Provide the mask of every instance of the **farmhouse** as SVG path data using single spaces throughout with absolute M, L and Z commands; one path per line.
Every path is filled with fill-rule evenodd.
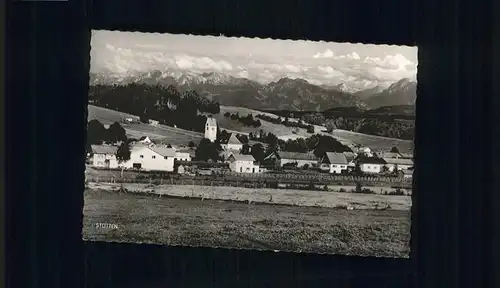
M 174 148 L 169 148 L 162 146 L 157 146 L 153 144 L 149 145 L 136 145 L 132 146 L 131 151 L 130 160 L 125 162 L 120 165 L 121 166 L 128 169 L 137 169 L 155 171 L 167 171 L 169 172 L 174 171 L 174 161 L 176 154 Z
M 360 168 L 363 173 L 381 173 L 383 169 L 381 168 L 387 163 L 381 158 L 371 157 L 361 156 L 363 157 L 358 157 L 357 162 L 359 164 Z
M 314 154 L 310 153 L 302 153 L 290 152 L 278 151 L 270 154 L 263 160 L 274 160 L 282 167 L 287 164 L 297 163 L 297 167 L 304 167 L 304 165 L 312 166 L 318 164 L 318 158 Z
M 204 137 L 214 143 L 217 138 L 217 124 L 216 119 L 210 116 L 206 118 L 208 119 L 207 120 L 205 126 L 205 133 Z
M 91 145 L 91 164 L 95 167 L 105 168 L 110 169 L 118 168 L 118 162 L 116 158 L 116 154 L 118 149 L 116 146 L 104 145 Z
M 329 173 L 341 174 L 343 171 L 347 171 L 347 168 L 348 162 L 344 154 L 343 153 L 331 152 L 326 152 L 324 157 L 321 162 L 322 162 L 322 167 L 324 164 L 328 165 L 329 171 Z
M 225 137 L 227 138 L 221 140 L 220 143 L 223 150 L 229 150 L 240 151 L 243 147 L 243 145 L 238 139 L 235 135 L 234 133 L 231 133 L 229 137 Z
M 153 126 L 157 126 L 159 123 L 159 121 L 155 120 L 150 120 L 152 119 L 148 120 L 149 124 Z
M 245 173 L 259 173 L 259 166 L 255 164 L 255 160 L 253 156 L 251 155 L 235 154 L 231 154 L 227 160 L 228 163 L 229 161 L 229 167 L 232 172 Z
M 387 164 L 385 165 L 390 172 L 392 172 L 395 170 L 399 171 L 402 170 L 406 170 L 412 167 L 413 167 L 413 162 L 411 159 L 397 158 L 383 158 L 383 159 Z

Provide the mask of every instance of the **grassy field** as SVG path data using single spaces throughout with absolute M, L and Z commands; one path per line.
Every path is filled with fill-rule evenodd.
M 163 125 L 157 125 L 156 127 L 148 124 L 140 123 L 127 124 L 121 123 L 122 127 L 126 129 L 127 136 L 135 138 L 139 138 L 143 136 L 147 136 L 156 141 L 176 145 L 186 145 L 192 140 L 196 145 L 205 136 L 201 133 L 186 130 Z M 88 109 L 89 113 L 88 118 L 88 122 L 95 119 L 98 120 L 105 125 L 109 125 L 117 121 L 120 122 L 123 118 L 128 117 L 138 120 L 139 117 L 124 113 L 104 108 L 91 105 L 88 105 Z
M 369 147 L 374 150 L 381 149 L 390 149 L 397 146 L 400 152 L 406 152 L 411 150 L 412 145 L 412 141 L 378 136 L 370 135 L 337 129 L 332 132 L 332 136 L 347 141 L 363 146 Z
M 87 240 L 164 244 L 169 245 L 217 247 L 245 249 L 257 249 L 370 256 L 391 257 L 408 257 L 410 236 L 410 211 L 348 210 L 326 208 L 271 205 L 254 205 L 225 201 L 186 199 L 141 195 L 100 190 L 85 190 L 85 196 L 83 238 Z M 117 229 L 97 228 L 96 223 L 108 223 L 117 225 Z
M 327 191 L 314 191 L 282 189 L 271 189 L 265 188 L 257 189 L 237 187 L 233 187 L 188 185 L 153 185 L 137 183 L 95 183 L 91 182 L 87 186 L 92 189 L 117 190 L 122 188 L 130 192 L 180 197 L 186 197 L 203 199 L 226 200 L 245 202 L 303 206 L 312 207 L 340 208 L 350 206 L 356 209 L 379 209 L 389 207 L 394 210 L 410 210 L 411 206 L 411 196 L 392 196 L 376 194 L 342 193 Z

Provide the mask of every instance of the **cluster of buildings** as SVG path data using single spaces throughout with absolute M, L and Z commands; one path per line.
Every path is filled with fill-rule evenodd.
M 276 151 L 267 155 L 262 163 L 257 163 L 252 155 L 240 154 L 243 146 L 234 133 L 230 133 L 225 139 L 220 140 L 222 150 L 219 155 L 222 162 L 228 164 L 229 169 L 233 172 L 242 173 L 260 173 L 266 170 L 282 167 L 293 166 L 299 168 L 315 167 L 333 174 L 341 174 L 352 171 L 358 167 L 361 172 L 369 174 L 391 173 L 400 172 L 406 177 L 411 177 L 413 166 L 413 155 L 404 153 L 384 152 L 373 153 L 369 148 L 364 147 L 355 152 L 326 152 L 323 157 L 317 157 L 312 153 L 296 153 L 281 151 Z M 117 147 L 108 145 L 92 145 L 92 152 L 89 156 L 91 164 L 96 167 L 112 169 L 120 168 L 131 169 L 173 172 L 175 168 L 175 161 L 190 162 L 194 156 L 194 150 L 186 147 L 174 147 L 156 144 L 147 137 L 142 137 L 138 142 L 131 145 L 131 159 L 120 164 L 116 158 Z M 213 142 L 217 140 L 217 124 L 215 119 L 208 117 L 205 127 L 205 138 Z M 177 167 L 179 172 L 184 171 L 184 167 Z M 259 164 L 264 164 L 265 169 Z
M 118 169 L 120 168 L 129 169 L 164 171 L 170 172 L 174 171 L 174 165 L 175 161 L 191 161 L 194 152 L 192 149 L 184 147 L 171 147 L 162 144 L 158 145 L 156 144 L 147 137 L 142 137 L 138 142 L 130 144 L 130 159 L 127 161 L 119 162 L 116 156 L 118 150 L 118 146 L 108 145 L 91 145 L 91 151 L 89 154 L 91 166 L 108 169 Z

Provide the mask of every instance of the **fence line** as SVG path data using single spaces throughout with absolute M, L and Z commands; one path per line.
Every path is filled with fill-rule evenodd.
M 335 181 L 330 182 L 312 181 L 304 181 L 300 182 L 287 179 L 289 181 L 276 181 L 280 179 L 273 179 L 274 181 L 259 179 L 262 181 L 255 181 L 255 179 L 231 179 L 225 178 L 203 179 L 197 179 L 193 178 L 189 179 L 175 178 L 170 178 L 166 179 L 160 178 L 155 179 L 151 178 L 138 178 L 134 179 L 111 176 L 106 177 L 102 176 L 86 176 L 86 181 L 90 182 L 117 183 L 136 183 L 154 185 L 170 184 L 171 185 L 185 185 L 208 186 L 217 186 L 253 188 L 276 188 L 286 186 L 283 188 L 290 187 L 311 187 L 336 186 Z M 348 176 L 350 180 L 351 184 L 344 184 L 347 186 L 353 186 L 358 182 L 364 182 L 361 184 L 372 184 L 383 183 L 383 182 L 378 179 L 369 183 L 372 179 L 368 177 L 364 179 Z M 412 183 L 406 182 L 390 182 L 388 181 L 383 184 L 399 184 L 403 186 L 408 186 Z M 342 181 L 346 181 L 345 177 Z

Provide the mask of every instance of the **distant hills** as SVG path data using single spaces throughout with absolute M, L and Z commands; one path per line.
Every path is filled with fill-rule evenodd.
M 132 83 L 167 86 L 174 85 L 181 91 L 194 90 L 199 94 L 209 99 L 218 101 L 221 105 L 247 107 L 251 109 L 266 110 L 311 111 L 323 111 L 334 108 L 345 107 L 354 107 L 361 110 L 372 109 L 388 106 L 414 105 L 416 97 L 416 83 L 404 78 L 385 89 L 376 87 L 361 91 L 357 91 L 345 83 L 331 87 L 315 85 L 303 79 L 282 78 L 277 81 L 266 84 L 262 84 L 245 78 L 239 78 L 218 72 L 204 73 L 173 71 L 152 71 L 145 73 L 138 73 L 133 75 L 117 76 L 101 73 L 90 73 L 90 85 L 124 85 Z

